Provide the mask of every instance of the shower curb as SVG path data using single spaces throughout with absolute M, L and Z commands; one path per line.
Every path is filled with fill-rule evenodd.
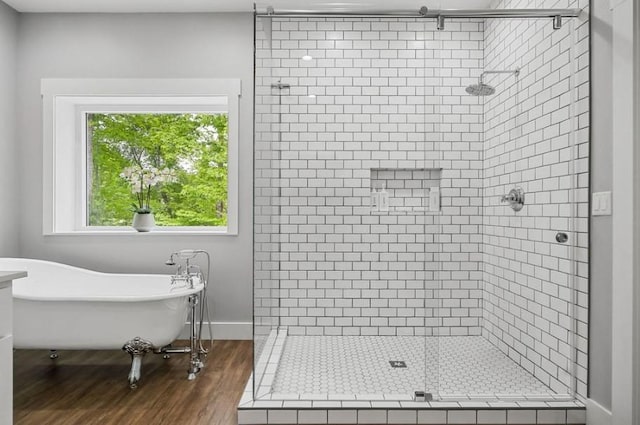
M 238 425 L 333 424 L 424 424 L 445 425 L 452 424 L 465 425 L 488 424 L 494 425 L 503 424 L 535 425 L 542 424 L 571 425 L 586 425 L 586 406 L 578 400 L 568 401 L 535 401 L 531 400 L 519 401 L 440 401 L 428 402 L 394 401 L 287 400 L 253 399 L 252 384 L 253 377 L 251 375 L 237 409 L 238 417 Z
M 477 424 L 510 424 L 533 425 L 541 424 L 586 425 L 586 411 L 584 407 L 566 408 L 562 409 L 546 408 L 535 409 L 529 408 L 518 408 L 502 409 L 498 408 L 472 409 L 465 408 L 444 410 L 427 408 L 421 409 L 378 409 L 374 408 L 366 409 L 340 408 L 329 409 L 315 408 L 255 408 L 238 406 L 238 425 L 326 424 L 441 424 L 464 424 L 468 425 Z

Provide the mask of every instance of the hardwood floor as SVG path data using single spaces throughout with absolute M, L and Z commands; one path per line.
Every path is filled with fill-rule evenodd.
M 77 425 L 99 424 L 104 425 L 167 424 L 190 425 L 228 425 L 237 424 L 236 408 L 252 369 L 252 341 L 215 341 L 205 367 L 194 381 L 187 381 L 188 354 L 177 354 L 166 360 L 159 355 L 148 354 L 143 361 L 142 376 L 138 389 L 130 391 L 127 380 L 130 364 L 130 356 L 122 351 L 61 351 L 58 360 L 51 361 L 46 350 L 15 350 L 14 355 L 14 424 L 19 425 Z

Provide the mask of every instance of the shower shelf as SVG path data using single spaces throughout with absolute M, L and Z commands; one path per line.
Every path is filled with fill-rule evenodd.
M 439 197 L 441 174 L 441 169 L 431 168 L 371 168 L 370 173 L 370 189 L 371 195 L 370 204 L 370 211 L 372 215 L 426 215 L 439 213 Z M 386 201 L 380 197 L 387 197 Z

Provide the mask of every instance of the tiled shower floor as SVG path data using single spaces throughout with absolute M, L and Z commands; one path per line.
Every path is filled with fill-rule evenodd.
M 405 400 L 417 390 L 439 393 L 442 398 L 449 396 L 461 396 L 472 399 L 494 398 L 500 399 L 521 398 L 525 395 L 529 398 L 552 398 L 553 391 L 506 356 L 481 336 L 432 338 L 387 336 L 286 336 L 270 390 L 271 399 L 323 399 L 343 400 L 366 399 Z M 406 368 L 391 368 L 391 360 L 406 362 Z

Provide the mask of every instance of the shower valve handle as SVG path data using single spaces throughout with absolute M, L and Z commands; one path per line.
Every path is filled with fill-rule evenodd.
M 510 190 L 509 194 L 501 196 L 501 203 L 509 203 L 511 207 L 515 212 L 519 211 L 523 208 L 525 199 L 524 189 L 517 187 Z

